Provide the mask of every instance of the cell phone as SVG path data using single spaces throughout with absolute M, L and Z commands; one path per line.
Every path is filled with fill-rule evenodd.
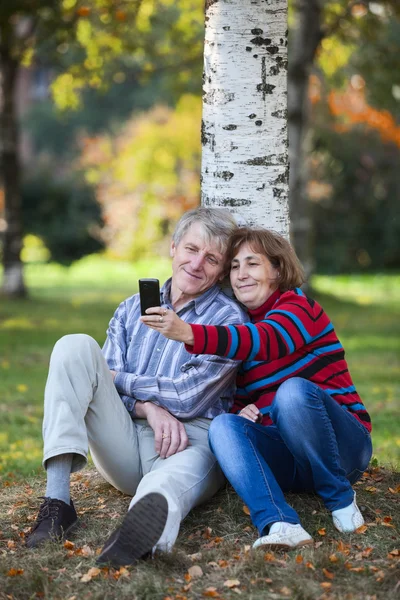
M 144 278 L 139 280 L 139 291 L 140 297 L 141 315 L 146 315 L 145 310 L 151 307 L 160 306 L 160 293 L 159 280 L 152 278 Z

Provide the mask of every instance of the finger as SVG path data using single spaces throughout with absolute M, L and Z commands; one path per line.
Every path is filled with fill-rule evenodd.
M 180 444 L 180 432 L 178 427 L 174 427 L 171 431 L 171 435 L 169 447 L 167 451 L 166 456 L 167 458 L 172 455 L 176 453 L 178 448 Z
M 159 307 L 151 307 L 145 310 L 146 314 L 147 315 L 155 314 L 162 315 L 164 310 L 164 309 L 158 306 Z
M 177 449 L 177 453 L 182 451 L 185 450 L 188 445 L 189 442 L 186 430 L 183 424 L 180 424 L 180 443 Z
M 165 458 L 168 456 L 168 452 L 170 447 L 172 437 L 171 436 L 171 432 L 168 430 L 163 429 L 165 430 L 164 431 L 162 435 L 162 442 L 161 446 L 160 455 L 161 458 Z
M 161 426 L 157 426 L 155 430 L 154 429 L 155 441 L 155 451 L 159 456 L 161 452 L 162 442 L 162 431 Z

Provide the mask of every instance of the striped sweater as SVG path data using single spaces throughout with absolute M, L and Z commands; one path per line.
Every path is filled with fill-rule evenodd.
M 246 405 L 252 403 L 256 405 L 264 416 L 262 423 L 267 426 L 272 423 L 269 414 L 269 409 L 278 388 L 284 381 L 292 377 L 299 377 L 312 381 L 323 389 L 337 402 L 352 414 L 371 432 L 370 417 L 357 393 L 349 372 L 343 347 L 338 339 L 331 321 L 318 303 L 305 295 L 299 287 L 283 293 L 278 290 L 260 308 L 248 312 L 253 322 L 242 325 L 216 326 L 195 324 L 191 325 L 194 336 L 194 346 L 186 346 L 187 350 L 195 354 L 213 354 L 243 361 L 237 377 L 237 389 L 234 403 L 231 412 L 238 412 Z

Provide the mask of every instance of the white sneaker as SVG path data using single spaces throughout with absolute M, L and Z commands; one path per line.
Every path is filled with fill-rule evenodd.
M 334 526 L 341 532 L 353 532 L 364 524 L 364 519 L 356 503 L 356 494 L 354 494 L 354 498 L 352 503 L 346 507 L 338 510 L 332 511 L 332 515 Z
M 269 534 L 258 539 L 256 541 L 253 545 L 253 549 L 261 547 L 268 547 L 272 549 L 280 549 L 287 550 L 302 546 L 313 544 L 313 540 L 309 534 L 304 530 L 300 524 L 292 524 L 285 522 L 277 522 L 272 524 Z

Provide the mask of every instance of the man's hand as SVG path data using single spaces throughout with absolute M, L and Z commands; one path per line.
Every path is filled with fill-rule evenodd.
M 153 307 L 146 310 L 146 316 L 143 316 L 139 319 L 146 325 L 162 334 L 167 338 L 185 343 L 189 345 L 194 345 L 194 338 L 191 326 L 177 316 L 173 310 L 162 307 Z
M 239 416 L 243 417 L 252 421 L 256 423 L 260 423 L 262 421 L 263 417 L 262 413 L 260 411 L 256 406 L 255 404 L 250 404 L 245 407 L 239 412 Z
M 135 407 L 136 417 L 146 418 L 149 424 L 153 430 L 155 435 L 155 449 L 161 458 L 167 458 L 174 454 L 182 451 L 187 447 L 189 442 L 184 425 L 165 409 L 150 402 L 144 403 L 137 401 Z
M 110 372 L 112 376 L 113 382 L 117 373 L 116 371 L 112 370 L 110 370 Z

